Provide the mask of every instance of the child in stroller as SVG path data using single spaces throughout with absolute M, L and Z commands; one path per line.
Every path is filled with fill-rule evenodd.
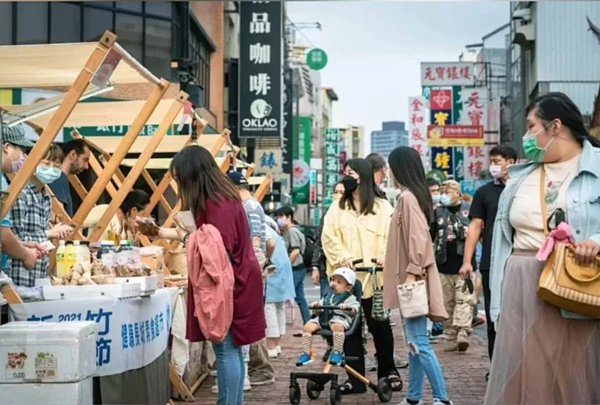
M 319 301 L 311 304 L 311 307 L 332 306 L 337 306 L 340 310 L 328 311 L 318 311 L 305 325 L 303 331 L 303 350 L 297 362 L 297 366 L 302 366 L 312 363 L 315 359 L 312 349 L 312 342 L 313 334 L 321 329 L 321 324 L 328 324 L 333 334 L 333 350 L 329 359 L 330 364 L 340 366 L 343 362 L 344 332 L 348 330 L 352 324 L 354 318 L 358 313 L 360 309 L 360 304 L 356 297 L 352 294 L 352 290 L 356 281 L 355 273 L 351 269 L 345 268 L 338 268 L 332 275 L 330 283 L 331 292 L 329 293 Z M 330 319 L 319 319 L 327 315 Z

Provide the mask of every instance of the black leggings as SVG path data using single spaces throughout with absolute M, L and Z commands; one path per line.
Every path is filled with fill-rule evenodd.
M 395 366 L 393 357 L 394 339 L 389 319 L 382 322 L 374 320 L 371 315 L 372 307 L 372 298 L 362 300 L 361 305 L 364 312 L 369 332 L 373 335 L 378 364 L 378 379 L 390 376 L 392 374 L 398 374 Z M 361 328 L 353 336 L 346 339 L 345 352 L 347 356 L 357 357 L 360 360 L 356 362 L 348 361 L 349 366 L 353 368 L 362 375 L 365 375 L 364 351 L 362 343 Z M 349 375 L 351 383 L 355 393 L 362 393 L 366 392 L 366 386 Z

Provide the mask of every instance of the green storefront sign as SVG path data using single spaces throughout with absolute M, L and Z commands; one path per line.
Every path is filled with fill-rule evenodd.
M 129 125 L 113 125 L 109 126 L 78 127 L 63 127 L 63 135 L 65 142 L 72 139 L 71 133 L 75 128 L 83 136 L 87 136 L 91 137 L 96 136 L 123 136 L 126 134 L 130 127 Z M 155 133 L 159 126 L 160 125 L 145 125 L 139 135 L 140 136 L 151 136 Z M 167 130 L 167 135 L 172 135 L 172 126 Z
M 293 154 L 293 186 L 292 191 L 294 204 L 308 204 L 310 191 L 310 160 L 311 150 L 310 146 L 312 121 L 310 117 L 294 117 L 294 139 L 292 152 Z
M 340 163 L 340 147 L 339 142 L 340 140 L 339 129 L 335 128 L 327 128 L 325 131 L 325 178 L 324 203 L 325 207 L 329 207 L 333 200 L 333 188 L 339 179 Z

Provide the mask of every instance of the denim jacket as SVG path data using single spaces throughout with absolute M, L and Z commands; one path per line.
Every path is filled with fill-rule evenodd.
M 578 173 L 569 186 L 567 192 L 567 207 L 568 221 L 572 237 L 577 243 L 590 239 L 600 244 L 600 149 L 593 146 L 585 140 L 580 160 Z M 514 166 L 509 169 L 510 178 L 500 198 L 494 230 L 491 260 L 491 278 L 490 282 L 491 296 L 490 309 L 492 321 L 497 322 L 500 313 L 503 281 L 506 262 L 513 249 L 513 231 L 509 220 L 511 208 L 516 193 L 526 177 L 541 165 L 537 163 L 527 163 Z M 566 311 L 560 311 L 565 318 L 587 319 L 586 317 Z

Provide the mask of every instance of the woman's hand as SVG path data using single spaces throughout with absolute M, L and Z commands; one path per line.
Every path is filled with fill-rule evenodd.
M 51 239 L 57 239 L 62 240 L 66 239 L 73 233 L 73 229 L 71 226 L 63 224 L 57 224 L 48 231 L 48 238 Z
M 343 263 L 341 267 L 344 267 L 355 270 L 355 266 L 351 258 Z
M 579 264 L 583 266 L 588 266 L 593 263 L 595 258 L 598 254 L 600 250 L 600 245 L 592 240 L 586 240 L 576 245 L 575 254 L 576 259 Z
M 378 267 L 379 266 L 381 267 L 383 266 L 385 261 L 385 257 L 381 257 L 379 258 L 378 258 L 376 263 Z
M 416 276 L 410 273 L 408 273 L 406 278 L 405 283 L 415 283 L 417 280 Z

